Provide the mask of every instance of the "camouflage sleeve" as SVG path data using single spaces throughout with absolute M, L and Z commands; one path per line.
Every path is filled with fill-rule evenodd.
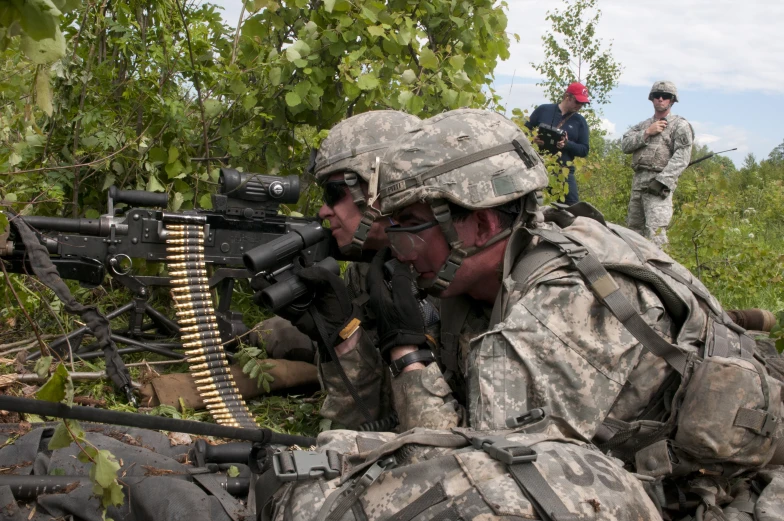
M 623 135 L 621 145 L 622 151 L 627 154 L 633 153 L 636 150 L 646 145 L 644 133 L 648 125 L 648 119 L 632 127 Z
M 674 190 L 677 185 L 678 179 L 690 162 L 694 135 L 691 125 L 685 120 L 680 120 L 679 126 L 674 133 L 673 142 L 674 152 L 667 165 L 656 177 L 657 180 L 670 188 Z
M 469 398 L 468 409 L 470 427 L 479 430 L 503 429 L 507 418 L 519 415 L 537 407 L 547 407 L 549 411 L 548 422 L 567 436 L 589 441 L 608 413 L 638 361 L 642 347 L 574 272 L 562 271 L 560 275 L 536 286 L 512 305 L 505 319 L 494 328 L 473 340 L 468 369 Z M 663 308 L 654 296 L 652 305 L 637 298 L 631 300 L 642 311 L 645 321 L 655 324 L 663 314 Z M 638 286 L 625 277 L 615 277 L 625 295 L 637 294 Z
M 360 338 L 357 347 L 339 356 L 340 365 L 356 389 L 358 394 L 369 410 L 373 420 L 382 419 L 391 413 L 389 384 L 390 374 L 371 338 L 364 330 L 360 330 Z M 321 416 L 347 428 L 355 429 L 366 420 L 356 405 L 352 396 L 341 377 L 335 361 L 319 363 L 319 376 L 322 386 L 327 395 L 320 412 Z
M 457 411 L 456 401 L 452 397 L 450 388 L 443 376 L 437 364 L 432 363 L 424 369 L 405 372 L 392 379 L 392 387 L 393 401 L 399 420 L 399 430 L 403 432 L 418 427 L 434 429 L 446 429 L 457 427 L 460 422 L 460 416 Z

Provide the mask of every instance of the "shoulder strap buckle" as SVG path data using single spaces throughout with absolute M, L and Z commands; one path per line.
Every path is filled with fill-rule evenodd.
M 283 451 L 273 454 L 272 461 L 275 475 L 281 482 L 301 481 L 318 478 L 332 479 L 341 475 L 338 461 L 330 461 L 329 454 L 312 451 Z
M 487 437 L 475 437 L 471 439 L 471 443 L 475 448 L 483 450 L 494 459 L 508 465 L 512 465 L 520 463 L 529 463 L 537 460 L 537 453 L 532 449 L 515 442 L 508 440 L 501 436 L 489 436 Z

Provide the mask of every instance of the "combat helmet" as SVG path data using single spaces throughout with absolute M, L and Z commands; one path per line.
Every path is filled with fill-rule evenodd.
M 672 94 L 673 98 L 673 102 L 678 102 L 678 96 L 677 89 L 674 83 L 670 81 L 656 81 L 653 85 L 650 91 L 648 99 L 651 100 L 653 99 L 653 94 L 657 92 L 667 93 Z
M 363 212 L 363 217 L 352 241 L 352 246 L 362 248 L 372 224 L 379 214 L 367 204 L 366 198 L 359 183 L 360 178 L 368 183 L 385 150 L 397 137 L 411 128 L 420 124 L 421 120 L 415 116 L 398 111 L 388 110 L 380 110 L 367 112 L 348 118 L 332 127 L 328 136 L 317 150 L 312 153 L 309 170 L 315 177 L 318 184 L 322 185 L 334 174 L 341 172 L 354 202 Z
M 473 109 L 459 109 L 440 114 L 424 122 L 417 128 L 401 136 L 385 153 L 379 171 L 379 193 L 382 213 L 388 214 L 420 201 L 429 203 L 450 247 L 450 255 L 433 283 L 440 289 L 446 289 L 464 259 L 479 252 L 480 248 L 463 248 L 456 231 L 449 208 L 449 202 L 471 210 L 495 208 L 521 200 L 515 224 L 536 213 L 543 189 L 548 186 L 548 174 L 542 161 L 517 125 L 502 115 L 489 111 Z M 505 230 L 491 240 L 482 250 L 510 235 L 512 230 Z

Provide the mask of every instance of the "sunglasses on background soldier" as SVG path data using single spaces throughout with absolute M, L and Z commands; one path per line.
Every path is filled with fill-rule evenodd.
M 673 96 L 672 94 L 668 93 L 656 92 L 651 95 L 652 99 L 655 99 L 660 98 L 664 100 L 671 100 Z

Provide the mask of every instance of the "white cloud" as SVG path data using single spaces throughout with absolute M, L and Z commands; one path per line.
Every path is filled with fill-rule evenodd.
M 613 122 L 606 118 L 601 118 L 601 123 L 599 127 L 607 133 L 607 138 L 612 139 L 619 137 L 620 136 L 616 136 L 616 126 Z
M 695 134 L 695 142 L 700 145 L 707 145 L 721 140 L 722 138 L 719 136 L 708 134 Z
M 777 66 L 784 51 L 784 41 L 779 34 L 781 21 L 784 17 L 784 2 L 777 0 L 757 0 L 753 2 L 739 2 L 707 0 L 659 0 L 655 2 L 641 2 L 625 0 L 601 0 L 600 7 L 603 14 L 596 34 L 608 44 L 612 39 L 614 56 L 624 67 L 620 82 L 624 85 L 647 86 L 657 79 L 670 79 L 682 88 L 704 88 L 734 91 L 745 90 L 784 93 L 784 68 Z M 519 0 L 509 0 L 508 32 L 520 34 L 521 42 L 510 44 L 510 59 L 499 63 L 495 74 L 511 74 L 516 68 L 518 76 L 539 77 L 529 63 L 543 60 L 541 37 L 551 26 L 545 19 L 546 10 L 563 7 L 561 2 L 534 2 Z
M 745 156 L 752 151 L 752 136 L 750 136 L 748 130 L 738 126 L 729 124 L 721 124 L 713 122 L 691 121 L 690 122 L 695 132 L 695 141 L 700 145 L 709 145 L 710 150 L 715 151 L 719 151 L 737 147 L 737 151 L 726 154 L 737 165 L 741 165 Z M 704 132 L 710 128 L 710 133 Z

